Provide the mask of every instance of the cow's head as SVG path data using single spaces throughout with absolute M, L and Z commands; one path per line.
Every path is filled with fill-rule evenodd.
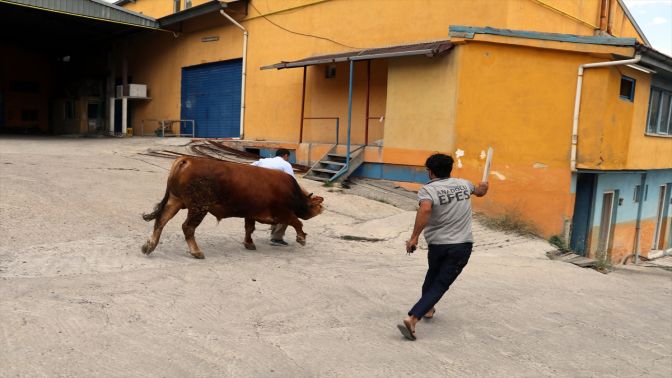
M 309 219 L 318 215 L 322 213 L 323 209 L 323 204 L 324 198 L 319 196 L 314 196 L 312 192 L 307 196 L 308 208 L 309 206 L 307 217 L 303 219 Z

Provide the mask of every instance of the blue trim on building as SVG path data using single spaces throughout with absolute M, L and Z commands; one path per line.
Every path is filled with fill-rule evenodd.
M 360 167 L 355 170 L 351 176 L 356 177 L 363 177 L 375 179 L 382 179 L 395 181 L 419 183 L 423 184 L 429 181 L 428 175 L 424 167 L 397 165 L 378 163 L 363 163 Z
M 549 33 L 527 31 L 506 29 L 500 29 L 489 27 L 475 27 L 455 25 L 449 25 L 449 33 L 451 37 L 473 38 L 475 34 L 486 34 L 513 37 L 544 40 L 588 44 L 610 45 L 621 46 L 634 46 L 636 42 L 636 38 L 620 38 L 600 36 L 582 36 L 569 34 Z

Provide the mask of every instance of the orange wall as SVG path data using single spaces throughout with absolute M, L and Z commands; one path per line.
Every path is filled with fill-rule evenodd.
M 328 65 L 308 66 L 306 84 L 305 117 L 340 117 L 340 130 L 339 141 L 344 142 L 347 138 L 349 63 L 338 63 L 336 67 L 336 77 L 331 79 L 325 79 L 325 71 Z M 351 135 L 353 144 L 363 144 L 365 139 L 366 113 L 367 79 L 368 67 L 365 61 L 354 64 L 352 124 Z M 369 117 L 375 117 L 385 116 L 387 84 L 387 62 L 383 60 L 373 60 L 370 68 L 371 72 L 369 94 Z M 312 142 L 333 143 L 335 139 L 335 120 L 304 120 L 304 142 Z M 369 120 L 369 136 L 370 142 L 382 139 L 383 125 L 377 120 Z M 300 123 L 300 111 L 296 118 Z
M 579 137 L 577 167 L 588 169 L 662 169 L 672 167 L 672 139 L 645 135 L 649 101 L 651 80 L 650 75 L 625 67 L 617 66 L 606 68 L 591 68 L 585 70 L 579 126 Z M 634 102 L 619 98 L 620 80 L 623 75 L 636 80 Z
M 636 226 L 636 222 L 623 222 L 615 225 L 612 231 L 611 247 L 609 251 L 609 258 L 612 263 L 619 263 L 623 257 L 627 256 L 633 253 L 635 246 Z M 640 255 L 646 257 L 652 249 L 654 233 L 655 233 L 656 218 L 648 218 L 641 221 Z M 600 226 L 592 227 L 590 238 L 588 257 L 593 258 L 597 258 L 597 249 L 599 241 Z
M 246 138 L 287 141 L 296 141 L 301 109 L 302 70 L 258 71 L 259 67 L 285 60 L 298 59 L 313 55 L 345 51 L 355 48 L 374 47 L 448 38 L 448 25 L 489 26 L 503 28 L 586 35 L 594 35 L 592 28 L 528 0 L 493 1 L 489 0 L 458 1 L 430 0 L 419 3 L 411 0 L 386 1 L 382 0 L 359 1 L 351 0 L 334 1 L 308 0 L 266 1 L 252 0 L 248 9 L 248 15 L 242 22 L 249 32 L 246 127 Z M 179 38 L 174 38 L 171 33 L 149 32 L 134 40 L 131 55 L 134 62 L 132 71 L 135 82 L 149 84 L 149 89 L 154 95 L 150 103 L 136 105 L 133 124 L 144 118 L 179 118 L 180 69 L 187 66 L 241 57 L 242 33 L 217 13 L 185 22 Z M 576 2 L 553 0 L 550 4 L 591 23 L 597 22 L 599 0 Z M 168 1 L 141 0 L 127 4 L 126 8 L 156 17 L 168 6 L 172 13 L 172 3 Z M 260 16 L 257 10 L 277 24 L 298 33 L 311 34 L 339 42 L 286 32 Z M 220 36 L 219 42 L 201 43 L 201 36 Z M 240 5 L 233 3 L 231 9 Z

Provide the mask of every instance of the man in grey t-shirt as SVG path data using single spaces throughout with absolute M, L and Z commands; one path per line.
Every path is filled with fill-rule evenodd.
M 419 205 L 411 238 L 407 242 L 406 249 L 409 254 L 416 249 L 420 234 L 424 229 L 424 236 L 429 246 L 428 257 L 429 266 L 422 289 L 422 297 L 408 313 L 408 315 L 398 327 L 402 334 L 410 340 L 415 340 L 415 325 L 424 317 L 429 319 L 434 316 L 435 306 L 467 264 L 472 249 L 473 241 L 471 224 L 472 220 L 471 199 L 472 194 L 481 197 L 488 192 L 488 183 L 482 182 L 476 188 L 470 181 L 450 177 L 454 160 L 449 155 L 435 154 L 428 158 L 425 164 L 431 181 L 418 191 Z

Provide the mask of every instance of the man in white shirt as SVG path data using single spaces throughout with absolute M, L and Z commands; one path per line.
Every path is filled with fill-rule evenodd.
M 282 148 L 277 150 L 274 158 L 263 158 L 251 164 L 254 166 L 270 169 L 280 170 L 290 175 L 295 178 L 293 168 L 289 162 L 290 152 L 289 150 Z M 283 240 L 285 232 L 288 226 L 287 224 L 273 224 L 271 230 L 271 245 L 278 246 L 286 246 L 289 244 Z

